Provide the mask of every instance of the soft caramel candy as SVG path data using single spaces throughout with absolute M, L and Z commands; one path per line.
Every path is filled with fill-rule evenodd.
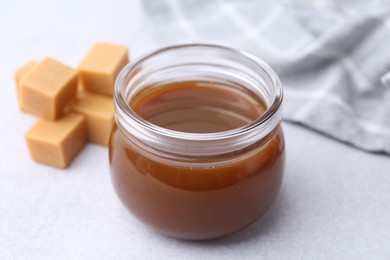
M 113 100 L 109 97 L 97 94 L 85 92 L 80 94 L 76 101 L 71 105 L 70 109 L 74 112 L 79 113 L 85 116 L 87 121 L 87 127 L 88 137 L 89 141 L 102 145 L 108 145 L 110 135 L 111 131 L 114 121 L 114 107 Z
M 15 83 L 16 83 L 18 100 L 20 110 L 24 111 L 25 112 L 34 114 L 34 112 L 26 108 L 21 101 L 20 89 L 20 85 L 19 83 L 22 77 L 34 67 L 37 63 L 36 61 L 30 61 L 16 71 L 14 75 Z
M 32 159 L 40 163 L 46 164 L 57 167 L 66 168 L 73 159 L 85 145 L 87 137 L 85 116 L 73 113 L 69 113 L 56 121 L 47 120 L 42 118 L 34 125 L 29 129 L 25 136 Z
M 36 65 L 21 78 L 20 83 L 20 90 L 22 106 L 38 115 L 42 116 L 48 119 L 55 120 L 61 116 L 66 105 L 75 97 L 77 88 L 77 71 L 51 58 L 46 58 Z
M 112 96 L 116 77 L 121 69 L 129 62 L 128 53 L 128 48 L 124 46 L 105 43 L 95 43 L 95 44 L 84 58 L 79 65 L 79 76 L 83 84 L 86 91 L 98 93 Z

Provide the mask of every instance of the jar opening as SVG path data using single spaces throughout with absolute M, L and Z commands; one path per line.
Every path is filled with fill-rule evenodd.
M 217 150 L 226 147 L 228 142 L 234 142 L 234 145 L 229 145 L 233 150 L 263 138 L 273 130 L 280 121 L 281 115 L 280 110 L 282 102 L 282 87 L 279 79 L 275 72 L 264 62 L 250 54 L 230 48 L 215 45 L 199 44 L 190 44 L 167 47 L 146 55 L 134 62 L 127 65 L 119 74 L 116 81 L 114 95 L 117 122 L 119 126 L 123 126 L 124 130 L 144 143 L 159 139 L 160 148 L 167 151 L 174 140 L 182 140 L 182 152 L 188 153 L 201 152 L 196 147 L 214 146 Z M 202 132 L 179 131 L 160 126 L 145 119 L 134 110 L 134 100 L 141 97 L 146 88 L 152 88 L 151 93 L 160 87 L 181 82 L 192 82 L 209 82 L 233 87 L 248 92 L 264 101 L 266 107 L 265 111 L 251 121 L 241 126 L 222 131 Z M 206 149 L 211 153 L 215 152 L 215 149 L 210 148 Z

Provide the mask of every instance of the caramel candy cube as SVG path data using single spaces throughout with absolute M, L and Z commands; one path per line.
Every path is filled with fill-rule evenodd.
M 17 93 L 19 106 L 20 110 L 24 111 L 22 112 L 32 113 L 33 115 L 33 111 L 30 110 L 25 107 L 21 101 L 20 89 L 20 85 L 19 83 L 22 77 L 34 67 L 34 66 L 38 63 L 34 61 L 30 61 L 16 71 L 14 75 L 16 86 Z
M 22 105 L 36 114 L 52 120 L 56 119 L 63 114 L 63 111 L 67 104 L 75 97 L 77 88 L 77 71 L 51 58 L 45 58 L 45 59 L 33 67 L 20 81 L 20 92 Z
M 71 105 L 70 109 L 74 112 L 79 113 L 85 116 L 87 121 L 87 126 L 88 138 L 91 142 L 107 146 L 109 142 L 110 135 L 114 122 L 114 107 L 113 100 L 107 96 L 91 93 L 85 92 L 80 94 L 76 101 Z
M 25 135 L 30 154 L 32 159 L 40 163 L 46 164 L 57 167 L 64 168 L 68 166 L 69 164 L 81 150 L 85 144 L 87 139 L 86 128 L 86 121 L 84 116 L 74 113 L 70 113 L 55 121 L 53 121 L 42 118 L 36 124 L 31 127 Z
M 129 62 L 128 53 L 128 48 L 125 46 L 97 42 L 94 45 L 84 58 L 79 65 L 79 76 L 84 86 L 86 91 L 88 91 L 112 96 L 114 87 L 115 80 L 120 70 Z

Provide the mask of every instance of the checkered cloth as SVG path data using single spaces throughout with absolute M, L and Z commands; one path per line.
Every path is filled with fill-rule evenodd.
M 143 0 L 143 6 L 152 29 L 163 44 L 171 44 L 198 42 L 205 42 L 231 46 L 251 52 L 267 62 L 275 69 L 282 81 L 285 93 L 283 119 L 301 124 L 352 145 L 368 151 L 390 153 L 390 74 L 385 75 L 390 69 L 390 22 L 389 18 L 390 3 L 372 0 L 335 0 L 331 1 L 321 0 L 292 1 L 270 0 L 228 0 L 224 1 L 202 0 Z

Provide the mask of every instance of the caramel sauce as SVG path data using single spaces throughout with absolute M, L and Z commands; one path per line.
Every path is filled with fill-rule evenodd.
M 231 158 L 224 164 L 216 166 L 197 164 L 184 166 L 149 156 L 147 152 L 132 141 L 127 139 L 117 127 L 113 129 L 110 142 L 110 161 L 112 178 L 116 192 L 124 204 L 138 219 L 159 231 L 167 235 L 185 239 L 207 239 L 214 238 L 234 232 L 252 223 L 268 210 L 276 198 L 282 181 L 284 162 L 284 142 L 282 130 L 279 125 L 261 144 L 256 145 L 244 154 L 237 154 L 235 158 Z M 249 93 L 234 90 L 229 86 L 215 83 L 190 81 L 169 84 L 138 94 L 130 105 L 137 114 L 151 123 L 172 130 L 193 133 L 208 133 L 226 131 L 245 126 L 263 114 L 266 107 L 263 101 L 255 98 Z

